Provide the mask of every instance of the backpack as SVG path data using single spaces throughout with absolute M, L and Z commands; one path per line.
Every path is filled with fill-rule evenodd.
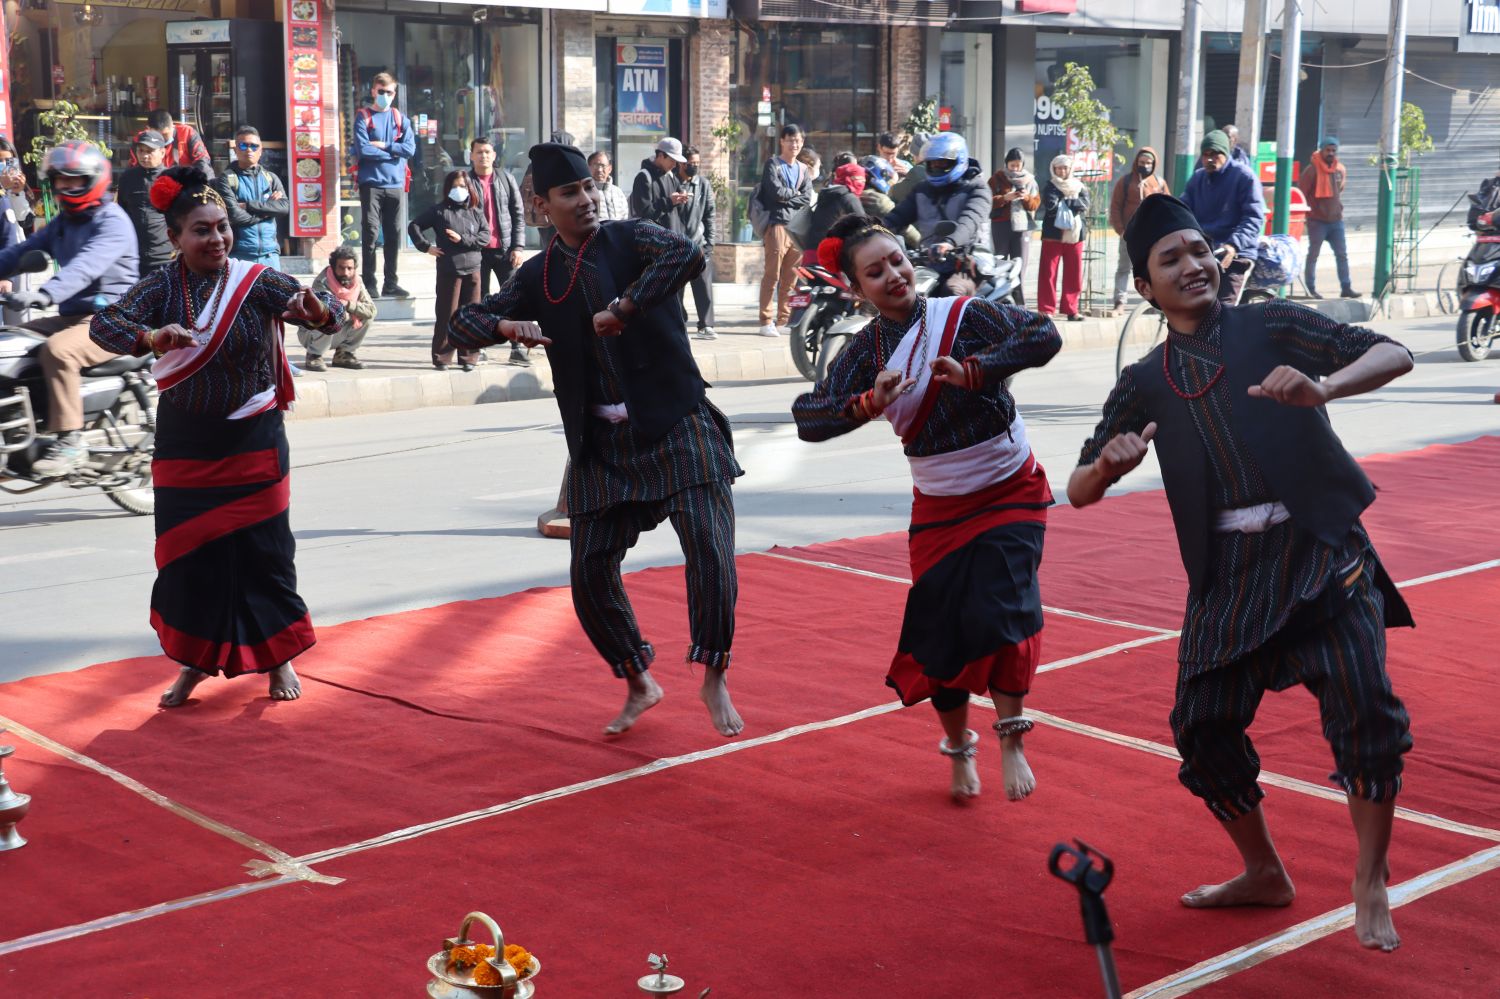
M 398 108 L 393 107 L 389 109 L 394 117 L 393 141 L 400 141 L 404 132 L 403 116 Z M 364 121 L 368 130 L 374 114 L 374 109 L 367 107 L 361 107 L 358 111 L 358 117 Z M 409 159 L 405 165 L 404 190 L 409 193 L 412 173 Z

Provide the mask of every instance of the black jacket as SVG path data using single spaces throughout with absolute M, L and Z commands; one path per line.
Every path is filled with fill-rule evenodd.
M 653 159 L 642 160 L 641 169 L 635 179 L 629 198 L 629 205 L 632 217 L 647 220 L 674 231 L 681 232 L 672 222 L 677 207 L 671 203 L 670 195 L 678 191 L 681 186 L 675 172 L 662 170 Z
M 816 249 L 818 245 L 826 236 L 833 223 L 844 216 L 852 214 L 865 214 L 860 198 L 855 196 L 850 189 L 840 184 L 829 184 L 819 195 L 808 230 L 808 239 L 804 249 Z
M 924 244 L 944 242 L 964 250 L 980 247 L 986 249 L 991 247 L 991 229 L 989 219 L 992 198 L 977 160 L 971 160 L 970 166 L 961 180 L 949 186 L 937 187 L 925 179 L 900 202 L 886 218 L 886 225 L 894 232 L 901 233 L 909 226 L 915 226 Z M 944 220 L 957 226 L 952 234 L 940 237 L 935 234 L 935 226 Z
M 1063 237 L 1061 231 L 1056 224 L 1056 218 L 1060 204 L 1066 204 L 1076 218 L 1086 219 L 1082 237 L 1087 238 L 1087 227 L 1086 218 L 1090 209 L 1090 192 L 1086 185 L 1081 187 L 1077 196 L 1073 198 L 1064 197 L 1062 191 L 1049 180 L 1042 186 L 1041 197 L 1042 239 L 1058 241 Z
M 442 202 L 432 205 L 408 225 L 408 231 L 414 245 L 425 254 L 433 244 L 443 251 L 443 256 L 437 258 L 438 272 L 445 275 L 474 273 L 480 268 L 482 249 L 489 244 L 490 234 L 485 217 L 468 203 L 462 208 L 455 206 L 445 198 Z M 449 228 L 461 237 L 455 242 L 445 233 Z M 433 232 L 433 238 L 430 242 L 424 234 L 424 229 Z
M 1275 367 L 1285 364 L 1304 370 L 1309 366 L 1279 346 L 1268 330 L 1261 305 L 1225 309 L 1222 322 L 1223 361 L 1234 432 L 1253 457 L 1273 495 L 1288 509 L 1293 524 L 1331 547 L 1343 546 L 1363 510 L 1376 497 L 1372 484 L 1333 431 L 1325 409 L 1290 406 L 1248 396 L 1249 386 L 1258 385 Z M 1190 588 L 1202 593 L 1211 572 L 1212 530 L 1208 458 L 1188 404 L 1171 389 L 1163 370 L 1163 343 L 1131 367 L 1131 375 L 1142 392 L 1149 417 L 1158 427 L 1154 442 Z M 1387 626 L 1410 625 L 1410 612 L 1382 568 L 1376 579 L 1386 598 Z M 1307 371 L 1313 378 L 1331 371 Z
M 479 178 L 471 168 L 467 179 L 475 207 L 488 224 L 487 204 L 492 195 L 497 198 L 495 216 L 498 229 L 491 233 L 499 250 L 509 251 L 523 249 L 525 240 L 525 223 L 521 192 L 518 184 L 508 171 L 496 168 L 487 179 Z
M 796 187 L 788 187 L 782 177 L 780 158 L 773 156 L 766 161 L 760 183 L 755 195 L 770 212 L 769 225 L 786 225 L 797 213 L 810 207 L 812 200 L 812 183 L 805 166 L 799 163 L 800 181 Z
M 670 229 L 682 235 L 706 250 L 710 249 L 716 241 L 715 220 L 715 194 L 709 181 L 700 174 L 693 177 L 679 180 L 679 189 L 692 195 L 692 200 L 683 205 L 675 206 L 672 211 Z
M 129 217 L 137 235 L 140 264 L 140 274 L 144 275 L 171 262 L 175 256 L 168 234 L 165 216 L 152 205 L 149 198 L 149 187 L 161 173 L 161 169 L 150 170 L 136 165 L 121 172 L 116 199 Z

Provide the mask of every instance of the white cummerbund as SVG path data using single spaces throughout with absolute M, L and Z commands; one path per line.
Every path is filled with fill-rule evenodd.
M 908 458 L 914 484 L 923 494 L 931 496 L 950 496 L 965 495 L 993 486 L 1014 474 L 1029 460 L 1031 452 L 1023 420 L 1018 412 L 1007 433 L 958 451 L 928 456 Z

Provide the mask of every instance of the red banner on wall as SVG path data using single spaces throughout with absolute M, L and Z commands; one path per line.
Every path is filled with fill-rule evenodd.
M 285 34 L 289 194 L 291 203 L 289 234 L 294 237 L 322 238 L 328 231 L 330 217 L 337 220 L 337 151 L 336 70 L 331 5 L 321 0 L 286 0 Z

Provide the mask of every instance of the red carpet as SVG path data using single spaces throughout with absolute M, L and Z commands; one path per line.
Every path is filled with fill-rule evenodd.
M 540 996 L 630 995 L 648 952 L 666 950 L 696 992 L 750 997 L 783 975 L 798 996 L 866 996 L 891 987 L 922 997 L 1095 996 L 1099 984 L 1071 891 L 1042 866 L 1051 843 L 1077 835 L 1113 854 L 1120 873 L 1108 896 L 1125 987 L 1136 988 L 1346 904 L 1353 838 L 1343 805 L 1273 788 L 1269 815 L 1300 892 L 1290 910 L 1190 912 L 1174 901 L 1184 888 L 1233 873 L 1233 850 L 1175 778 L 1175 761 L 1041 725 L 1027 743 L 1042 788 L 1031 802 L 1006 804 L 990 739 L 981 758 L 987 794 L 968 808 L 951 804 L 929 709 L 877 714 L 581 792 L 314 865 L 345 883 L 281 886 L 48 945 L 6 951 L 6 940 L 254 880 L 240 866 L 259 855 L 24 741 L 8 769 L 17 789 L 35 796 L 24 850 L 0 855 L 0 879 L 23 904 L 0 909 L 0 976 L 6 995 L 51 997 L 62 963 L 87 952 L 89 983 L 114 997 L 417 994 L 425 959 L 471 908 L 487 910 L 543 960 Z M 308 693 L 300 704 L 272 705 L 257 678 L 206 682 L 190 709 L 157 713 L 152 704 L 173 668 L 156 656 L 0 686 L 0 713 L 293 856 L 307 854 L 718 746 L 680 657 L 687 643 L 680 568 L 633 573 L 628 583 L 670 696 L 621 740 L 598 735 L 622 694 L 582 638 L 566 591 L 539 590 L 322 628 L 319 646 L 298 662 Z M 891 703 L 881 680 L 898 632 L 904 586 L 754 554 L 743 558 L 733 686 L 752 739 Z M 1404 806 L 1500 828 L 1500 789 L 1490 757 L 1497 686 L 1483 624 L 1500 593 L 1500 569 L 1412 587 L 1418 631 L 1392 633 L 1391 673 L 1414 718 Z M 1479 943 L 1495 875 L 1441 890 L 1397 912 L 1409 946 L 1394 957 L 1360 954 L 1345 930 L 1209 987 L 1215 995 L 1352 995 L 1335 982 L 1370 980 L 1370 995 L 1486 995 L 1500 990 L 1500 969 L 1464 956 Z M 1048 605 L 1171 629 L 1179 624 L 1182 581 L 1163 500 L 1158 493 L 1120 497 L 1088 511 L 1056 510 L 1043 568 Z M 1489 439 L 1367 462 L 1382 494 L 1366 521 L 1397 579 L 1457 568 L 1500 555 L 1500 544 L 1471 532 L 1500 449 Z M 1166 744 L 1176 642 L 1169 640 L 1041 674 L 1030 704 L 1063 718 Z M 1270 695 L 1253 732 L 1267 769 L 1322 784 L 1330 767 L 1309 696 Z M 1398 882 L 1485 849 L 1487 840 L 1401 822 L 1391 857 Z M 1049 664 L 1149 635 L 1141 630 L 1049 614 L 1042 658 Z M 904 535 L 801 548 L 788 554 L 906 576 Z

